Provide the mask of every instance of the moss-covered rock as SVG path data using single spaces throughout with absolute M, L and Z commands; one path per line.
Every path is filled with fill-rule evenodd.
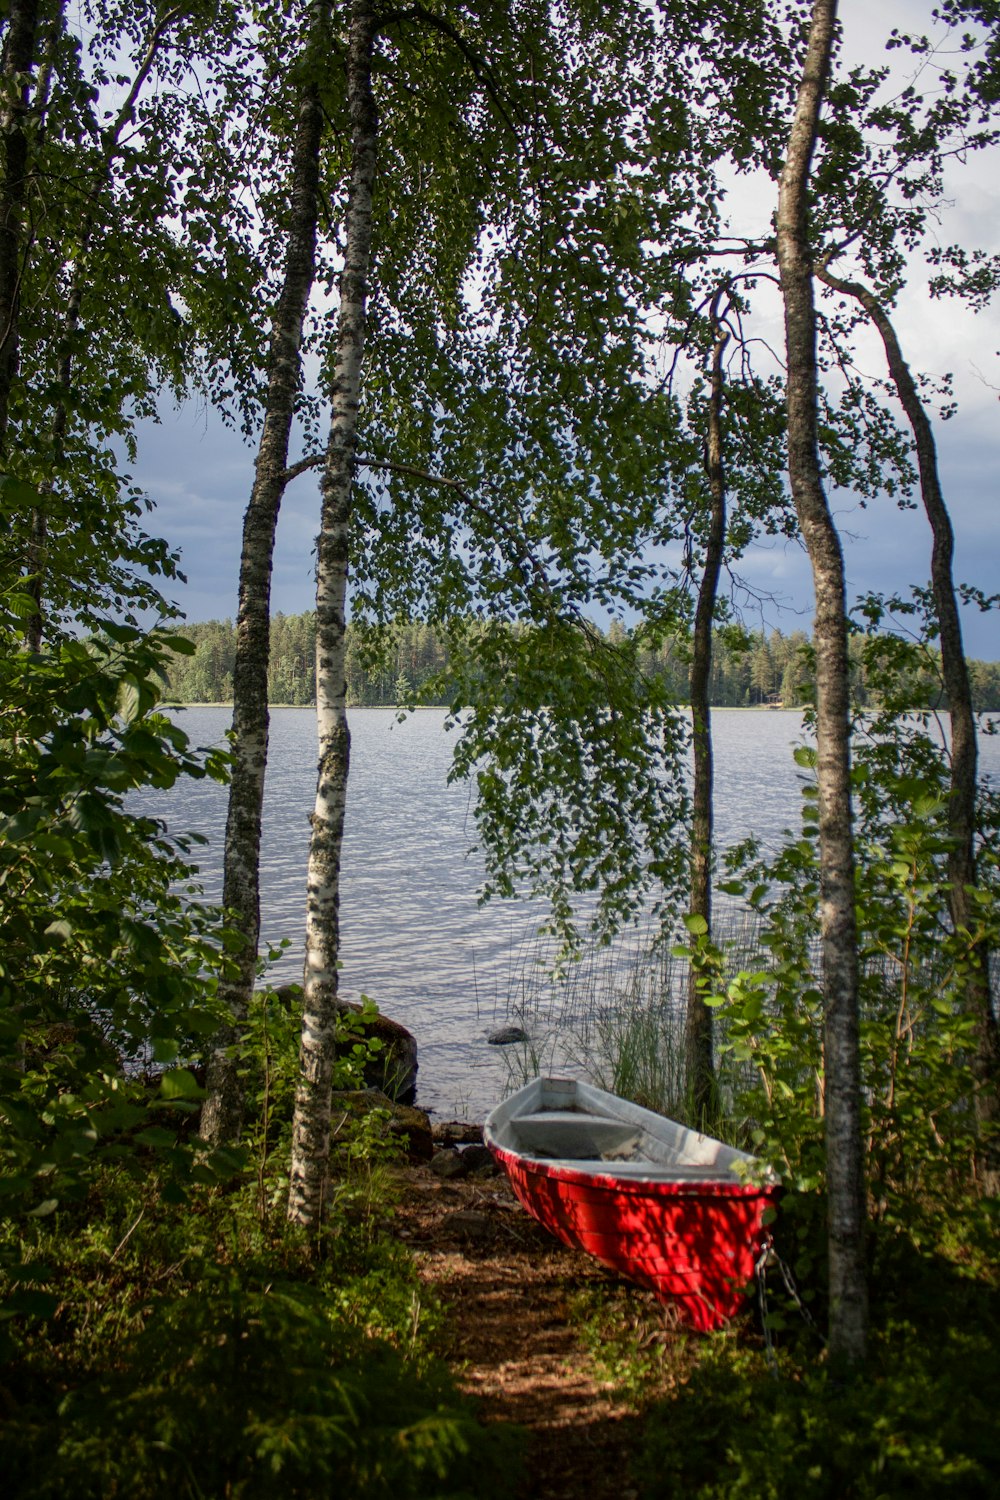
M 333 1094 L 333 1122 L 335 1128 L 339 1113 L 358 1119 L 377 1110 L 384 1111 L 387 1116 L 385 1127 L 386 1135 L 399 1140 L 404 1144 L 410 1162 L 423 1162 L 431 1160 L 434 1150 L 430 1120 L 426 1113 L 415 1107 L 394 1103 L 382 1090 L 370 1088 L 365 1090 L 338 1091 Z

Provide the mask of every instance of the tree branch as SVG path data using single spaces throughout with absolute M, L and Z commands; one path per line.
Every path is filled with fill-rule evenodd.
M 420 21 L 449 38 L 460 51 L 476 77 L 492 100 L 503 122 L 508 128 L 515 140 L 519 140 L 518 132 L 505 107 L 499 89 L 486 62 L 471 46 L 452 23 L 428 10 L 419 3 L 405 9 L 385 12 L 379 17 L 379 31 L 391 25 L 407 21 Z

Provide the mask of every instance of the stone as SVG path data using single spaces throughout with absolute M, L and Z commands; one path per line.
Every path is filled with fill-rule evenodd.
M 467 1174 L 468 1167 L 463 1158 L 462 1153 L 452 1149 L 446 1149 L 435 1152 L 430 1161 L 430 1169 L 435 1175 L 444 1179 L 458 1178 Z
M 364 1083 L 369 1087 L 379 1089 L 393 1101 L 409 1106 L 415 1104 L 418 1063 L 417 1042 L 409 1030 L 389 1017 L 378 1012 L 358 1026 L 361 1036 L 377 1040 L 383 1044 L 363 1070 Z M 288 1010 L 301 1008 L 301 985 L 282 985 L 276 991 L 277 996 Z M 343 1002 L 340 1009 L 359 1016 L 364 1012 L 360 1004 Z
M 390 1135 L 405 1139 L 408 1160 L 412 1162 L 429 1162 L 433 1156 L 434 1148 L 429 1117 L 426 1113 L 413 1105 L 393 1104 L 389 1128 Z
M 486 1214 L 472 1210 L 459 1210 L 445 1216 L 441 1222 L 442 1232 L 456 1234 L 469 1239 L 484 1240 L 490 1235 L 490 1220 Z
M 492 1175 L 496 1168 L 495 1162 L 491 1151 L 486 1146 L 479 1144 L 473 1144 L 464 1147 L 461 1152 L 462 1159 L 468 1173 Z
M 435 1142 L 443 1146 L 452 1146 L 482 1142 L 482 1125 L 468 1122 L 450 1121 L 446 1122 L 436 1122 L 433 1126 L 433 1135 Z
M 416 1107 L 396 1104 L 384 1093 L 377 1089 L 335 1091 L 332 1098 L 334 1127 L 337 1126 L 337 1111 L 358 1118 L 377 1109 L 385 1111 L 388 1116 L 385 1127 L 385 1135 L 402 1141 L 409 1162 L 428 1162 L 434 1151 L 429 1117 Z
M 505 1046 L 529 1041 L 529 1034 L 522 1028 L 515 1025 L 508 1025 L 497 1030 L 490 1034 L 487 1039 L 488 1044 L 492 1046 Z
M 418 1066 L 418 1050 L 416 1041 L 411 1032 L 400 1023 L 378 1012 L 359 1026 L 363 1038 L 377 1040 L 383 1045 L 362 1071 L 367 1086 L 378 1088 L 401 1105 L 411 1106 L 415 1103 Z M 345 1009 L 361 1015 L 362 1006 L 350 1004 Z

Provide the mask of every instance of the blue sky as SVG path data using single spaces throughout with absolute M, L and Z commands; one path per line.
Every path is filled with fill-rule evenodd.
M 952 373 L 959 402 L 958 416 L 936 427 L 944 489 L 956 529 L 956 578 L 988 591 L 1000 590 L 1000 487 L 997 462 L 1000 449 L 1000 306 L 976 315 L 952 303 L 929 300 L 917 277 L 901 300 L 896 324 L 912 367 L 935 374 Z M 144 427 L 136 476 L 157 505 L 151 526 L 181 552 L 189 584 L 175 594 L 189 621 L 235 615 L 242 517 L 253 474 L 253 451 L 200 406 L 176 412 L 165 410 L 161 425 Z M 901 512 L 885 499 L 862 509 L 851 495 L 834 491 L 829 498 L 843 536 L 851 598 L 874 588 L 888 593 L 927 579 L 930 542 L 923 512 Z M 746 557 L 739 570 L 761 601 L 743 600 L 747 624 L 786 632 L 811 626 L 811 582 L 808 562 L 800 545 L 778 540 Z M 283 506 L 275 562 L 273 608 L 290 614 L 310 609 L 313 602 L 312 551 L 319 509 L 317 476 L 308 472 L 290 486 Z M 1000 152 L 953 169 L 946 181 L 947 202 L 939 229 L 940 239 L 1000 251 Z M 841 7 L 847 55 L 872 61 L 891 25 L 918 27 L 932 8 L 922 0 L 845 0 Z M 766 225 L 772 204 L 756 183 L 735 184 L 731 197 L 735 225 L 749 234 Z M 1000 615 L 967 611 L 964 624 L 969 655 L 1000 659 Z M 880 345 L 862 346 L 859 363 L 874 375 L 884 371 Z M 780 321 L 776 307 L 763 315 L 762 327 L 775 347 L 780 344 Z

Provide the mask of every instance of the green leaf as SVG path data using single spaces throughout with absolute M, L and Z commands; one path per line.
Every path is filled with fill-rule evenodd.
M 203 1097 L 204 1091 L 191 1071 L 186 1068 L 178 1068 L 162 1074 L 160 1085 L 161 1094 L 166 1099 L 189 1099 Z
M 137 1142 L 155 1149 L 169 1149 L 175 1147 L 177 1139 L 176 1133 L 157 1126 L 151 1126 L 138 1133 L 135 1138 Z
M 120 685 L 117 697 L 117 708 L 120 716 L 127 724 L 132 722 L 139 716 L 141 705 L 141 694 L 139 685 L 133 678 L 125 678 Z
M 16 618 L 23 620 L 29 620 L 38 612 L 38 603 L 31 595 L 17 591 L 7 594 L 4 598 L 5 605 Z
M 44 1201 L 33 1209 L 29 1211 L 28 1217 L 35 1218 L 42 1218 L 50 1216 L 58 1207 L 59 1199 L 51 1198 Z
M 12 510 L 23 509 L 33 509 L 39 505 L 42 498 L 37 487 L 27 481 L 9 474 L 1 474 L 0 479 L 0 506 L 8 507 Z

